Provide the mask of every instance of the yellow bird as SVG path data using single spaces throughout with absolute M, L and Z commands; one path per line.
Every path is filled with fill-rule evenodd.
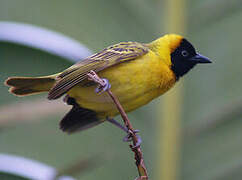
M 24 96 L 44 92 L 48 92 L 48 99 L 53 100 L 58 98 L 65 94 L 64 101 L 68 104 L 73 106 L 69 113 L 68 112 L 59 124 L 62 130 L 70 133 L 89 128 L 94 126 L 103 122 L 108 118 L 112 118 L 119 113 L 110 97 L 105 93 L 97 94 L 97 89 L 95 84 L 87 79 L 87 75 L 92 69 L 101 77 L 109 81 L 106 88 L 109 88 L 111 83 L 111 90 L 118 98 L 127 113 L 142 106 L 169 90 L 179 79 L 194 67 L 197 63 L 212 63 L 209 59 L 197 53 L 192 44 L 180 35 L 172 34 L 168 34 L 150 43 L 127 42 L 123 42 L 110 46 L 95 54 L 77 63 L 60 73 L 48 76 L 38 77 L 9 77 L 4 83 L 10 87 L 9 91 L 18 96 Z

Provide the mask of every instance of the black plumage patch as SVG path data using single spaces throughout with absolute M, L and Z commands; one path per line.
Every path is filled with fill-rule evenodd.
M 171 55 L 171 59 L 172 63 L 171 69 L 172 69 L 176 77 L 176 81 L 177 80 L 184 75 L 196 65 L 196 62 L 192 61 L 189 61 L 189 57 L 190 58 L 196 55 L 196 51 L 192 44 L 185 39 L 183 39 L 180 44 Z
M 97 115 L 94 111 L 80 107 L 75 101 L 75 99 L 70 97 L 66 96 L 64 100 L 67 104 L 72 105 L 73 105 L 72 109 L 67 113 L 61 121 L 60 124 L 60 129 L 61 129 L 66 132 L 71 133 L 78 131 L 84 130 L 99 124 L 104 121 L 100 121 L 97 117 Z

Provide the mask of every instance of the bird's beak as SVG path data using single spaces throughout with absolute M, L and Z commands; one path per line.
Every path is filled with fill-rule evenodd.
M 212 63 L 209 58 L 206 57 L 198 53 L 197 54 L 189 59 L 190 61 L 198 63 Z

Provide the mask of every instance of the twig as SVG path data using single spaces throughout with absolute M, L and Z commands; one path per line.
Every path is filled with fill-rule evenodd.
M 130 145 L 131 150 L 134 152 L 135 156 L 136 164 L 139 174 L 139 178 L 136 179 L 138 180 L 148 180 L 148 176 L 146 167 L 144 163 L 143 156 L 140 146 L 136 146 L 137 142 L 138 142 L 138 138 L 131 124 L 125 111 L 119 101 L 117 97 L 112 93 L 110 89 L 109 89 L 105 92 L 107 92 L 114 102 L 116 106 L 120 113 L 125 125 L 128 129 L 132 139 L 133 143 L 133 145 Z M 98 85 L 102 87 L 105 86 L 105 82 L 93 71 L 90 71 L 87 75 L 89 80 L 96 82 Z

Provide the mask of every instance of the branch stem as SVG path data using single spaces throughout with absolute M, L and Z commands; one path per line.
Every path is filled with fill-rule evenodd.
M 118 99 L 112 92 L 109 88 L 106 92 L 107 92 L 115 104 L 123 120 L 126 127 L 127 127 L 132 139 L 133 143 L 133 145 L 129 145 L 132 151 L 134 152 L 135 156 L 136 165 L 139 173 L 139 178 L 138 176 L 137 180 L 148 180 L 148 175 L 146 167 L 144 163 L 143 156 L 140 146 L 136 146 L 137 142 L 138 142 L 138 138 L 132 125 L 129 120 L 127 115 L 124 109 Z M 102 87 L 105 86 L 105 82 L 93 71 L 90 71 L 87 75 L 89 80 L 92 81 L 96 82 L 98 85 Z

